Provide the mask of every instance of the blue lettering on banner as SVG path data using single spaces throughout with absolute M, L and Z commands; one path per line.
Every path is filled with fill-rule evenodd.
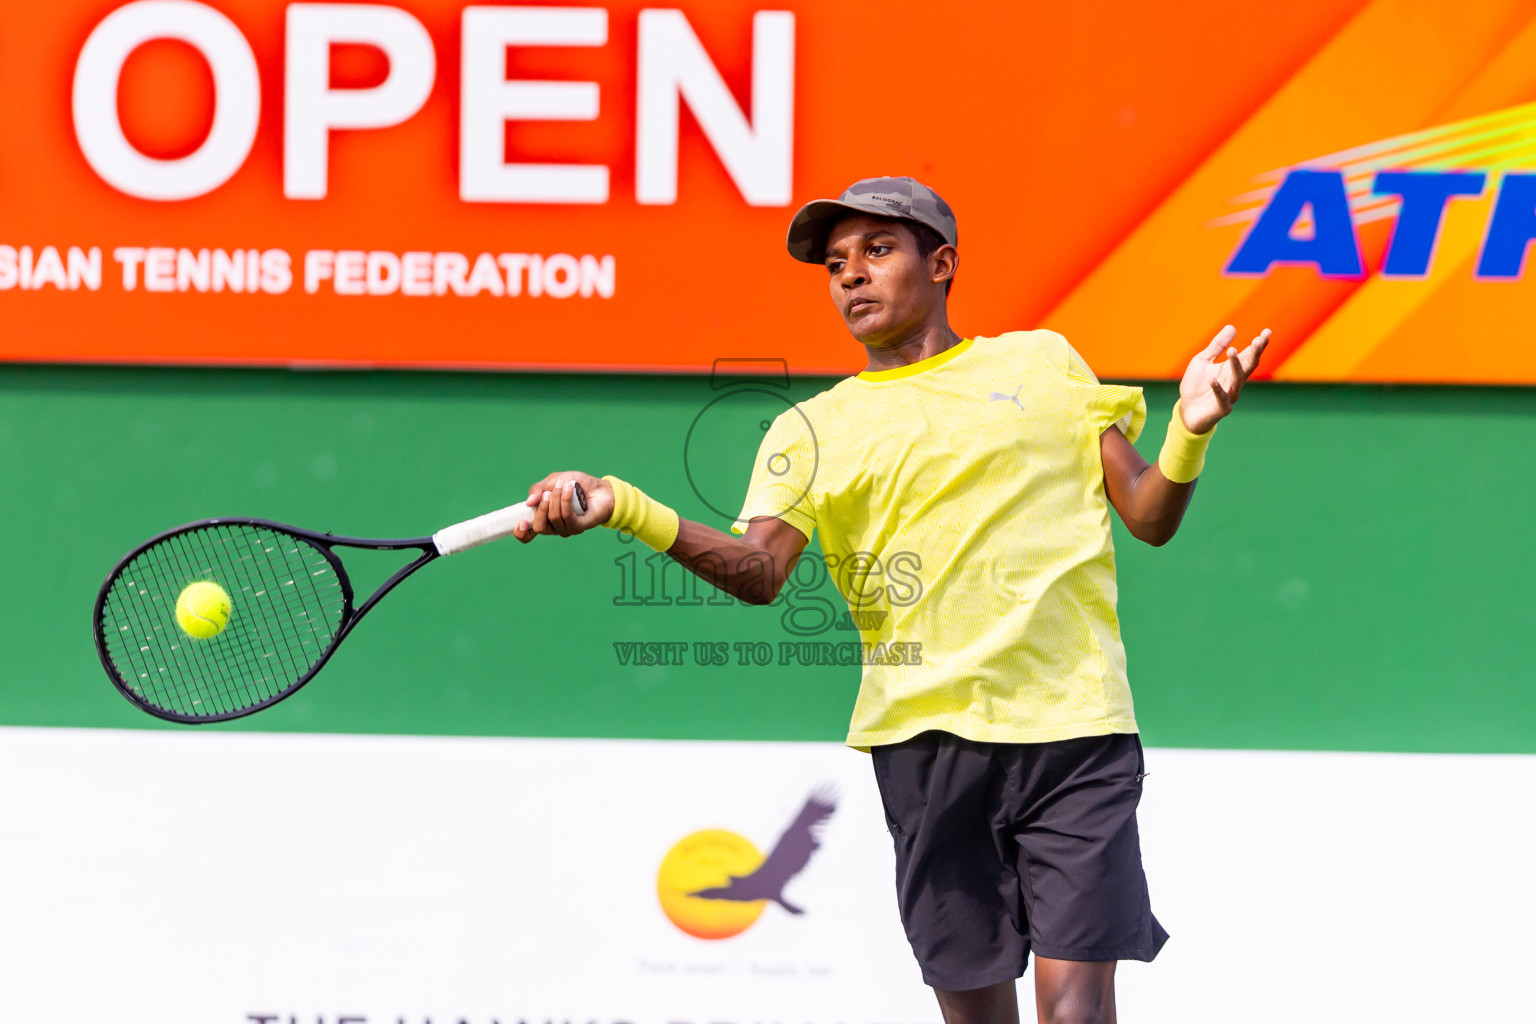
M 1478 262 L 1475 276 L 1480 279 L 1516 279 L 1522 274 L 1529 241 L 1536 237 L 1536 173 L 1508 173 L 1503 179 Z
M 1342 172 L 1300 169 L 1289 172 L 1228 264 L 1225 272 L 1234 275 L 1263 275 L 1275 264 L 1314 265 L 1322 277 L 1358 278 L 1364 275 Z M 1309 206 L 1315 231 L 1310 238 L 1296 238 L 1292 233 L 1294 226 Z
M 1428 273 L 1448 202 L 1455 196 L 1477 197 L 1483 193 L 1487 176 L 1480 172 L 1381 172 L 1375 179 L 1373 192 L 1378 195 L 1398 195 L 1403 199 L 1392 239 L 1381 272 L 1384 277 L 1423 277 Z

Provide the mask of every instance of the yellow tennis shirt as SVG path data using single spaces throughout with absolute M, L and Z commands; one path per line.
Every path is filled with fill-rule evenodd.
M 1115 423 L 1134 441 L 1147 415 L 1140 388 L 1102 385 L 1061 335 L 1040 330 L 967 340 L 936 356 L 895 370 L 861 373 L 788 410 L 773 421 L 759 451 L 736 533 L 756 517 L 779 517 L 811 538 L 819 529 L 828 569 L 861 633 L 863 674 L 847 741 L 856 748 L 899 742 L 926 730 L 943 730 L 975 741 L 1029 743 L 1137 731 L 1116 610 L 1117 586 L 1100 451 L 1100 434 Z

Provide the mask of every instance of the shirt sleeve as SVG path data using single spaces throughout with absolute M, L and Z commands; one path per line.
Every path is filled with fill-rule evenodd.
M 1134 443 L 1140 435 L 1145 424 L 1147 413 L 1143 390 L 1138 387 L 1101 384 L 1080 354 L 1067 345 L 1068 361 L 1067 373 L 1070 385 L 1080 396 L 1087 416 L 1096 434 L 1101 434 L 1111 426 L 1118 426 L 1127 439 Z
M 816 523 L 815 504 L 811 488 L 816 474 L 818 455 L 814 434 L 809 421 L 797 405 L 778 416 L 772 423 L 764 437 L 756 457 L 741 514 L 732 526 L 732 533 L 743 534 L 752 518 L 769 517 L 778 518 L 802 532 L 808 540 L 813 536 Z

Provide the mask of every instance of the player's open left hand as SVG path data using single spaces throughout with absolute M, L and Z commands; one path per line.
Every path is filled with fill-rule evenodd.
M 1185 426 L 1191 433 L 1204 434 L 1230 413 L 1246 381 L 1256 368 L 1268 343 L 1271 331 L 1266 328 L 1241 352 L 1230 344 L 1236 333 L 1234 326 L 1226 325 L 1209 345 L 1190 361 L 1180 384 L 1180 411 Z
M 607 481 L 576 471 L 565 471 L 550 474 L 530 487 L 527 504 L 536 510 L 532 522 L 518 525 L 514 534 L 517 540 L 527 543 L 540 534 L 570 537 L 606 523 L 614 510 L 614 494 Z M 586 497 L 587 507 L 584 513 L 578 511 L 574 488 L 579 484 Z

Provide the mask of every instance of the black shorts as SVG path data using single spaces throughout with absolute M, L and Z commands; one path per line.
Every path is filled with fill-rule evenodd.
M 872 747 L 873 765 L 895 846 L 899 908 L 903 924 L 927 984 L 942 990 L 970 990 L 1018 978 L 1024 973 L 1030 951 L 1048 958 L 1081 961 L 1152 960 L 1168 937 L 1151 912 L 1135 815 L 1145 772 L 1138 735 L 1118 734 L 1033 744 L 978 743 L 933 730 L 899 744 Z

